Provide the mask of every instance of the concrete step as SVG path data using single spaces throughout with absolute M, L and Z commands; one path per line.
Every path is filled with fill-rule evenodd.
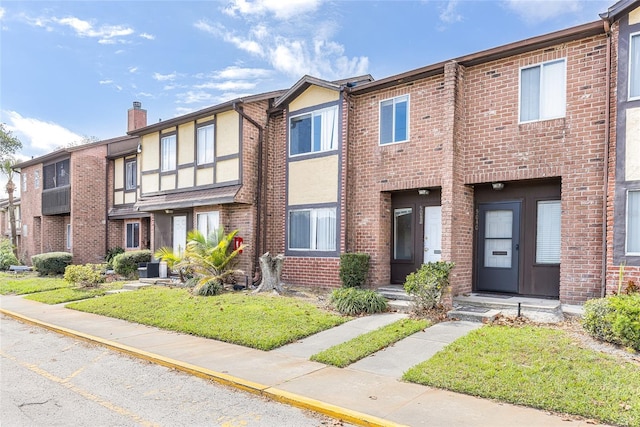
M 168 285 L 172 283 L 172 280 L 168 278 L 139 278 L 139 283 L 147 285 Z
M 499 310 L 477 307 L 459 307 L 453 310 L 452 310 L 447 313 L 447 318 L 465 321 L 485 323 L 490 323 L 500 314 Z
M 393 285 L 380 287 L 377 290 L 378 293 L 383 296 L 390 300 L 398 300 L 411 301 L 412 299 L 405 291 L 402 285 Z
M 388 300 L 387 303 L 389 311 L 403 313 L 410 313 L 412 310 L 412 305 L 410 301 L 404 300 L 395 300 L 391 299 L 393 300 Z
M 481 310 L 496 310 L 503 315 L 508 316 L 516 316 L 519 314 L 534 321 L 552 323 L 562 321 L 564 318 L 561 303 L 557 300 L 538 298 L 525 297 L 514 295 L 503 295 L 481 294 L 472 293 L 468 295 L 453 297 L 453 303 L 454 311 L 462 308 L 466 308 L 465 312 L 481 312 Z
M 155 283 L 153 283 L 131 282 L 133 283 L 128 283 L 124 284 L 122 289 L 125 290 L 137 290 L 146 287 L 152 286 Z

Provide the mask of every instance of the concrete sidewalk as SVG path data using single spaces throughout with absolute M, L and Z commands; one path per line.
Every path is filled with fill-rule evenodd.
M 62 305 L 51 306 L 27 300 L 17 296 L 1 296 L 0 313 L 68 335 L 106 346 L 144 359 L 266 396 L 299 407 L 309 409 L 359 425 L 384 426 L 406 425 L 411 426 L 592 426 L 585 421 L 568 421 L 563 417 L 529 408 L 516 406 L 399 381 L 403 372 L 416 363 L 425 360 L 445 345 L 479 325 L 462 322 L 442 323 L 410 337 L 387 349 L 343 369 L 309 361 L 309 355 L 401 318 L 403 314 L 385 314 L 356 319 L 341 326 L 272 351 L 266 352 L 208 339 L 166 331 L 120 320 L 67 309 Z

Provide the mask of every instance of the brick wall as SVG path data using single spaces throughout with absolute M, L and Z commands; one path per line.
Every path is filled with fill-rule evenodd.
M 17 179 L 21 179 L 22 174 L 27 174 L 27 190 L 21 192 L 21 204 L 22 226 L 26 225 L 27 233 L 22 238 L 21 258 L 25 262 L 31 264 L 31 256 L 43 252 L 42 247 L 42 229 L 40 221 L 35 218 L 41 218 L 41 205 L 43 182 L 42 165 L 38 164 L 23 168 L 20 175 L 16 174 Z M 34 173 L 38 171 L 40 178 L 39 188 L 36 189 L 34 185 Z M 16 180 L 16 185 L 21 185 L 21 180 L 19 184 Z

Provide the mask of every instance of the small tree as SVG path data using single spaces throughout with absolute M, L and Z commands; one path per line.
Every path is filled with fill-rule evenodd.
M 6 191 L 8 195 L 8 214 L 11 232 L 10 240 L 13 247 L 14 254 L 17 258 L 18 252 L 17 253 L 16 237 L 17 233 L 14 206 L 14 192 L 16 187 L 13 181 L 14 172 L 13 167 L 16 163 L 13 155 L 22 148 L 22 143 L 17 137 L 13 136 L 11 131 L 5 129 L 5 125 L 0 123 L 0 170 L 7 178 Z

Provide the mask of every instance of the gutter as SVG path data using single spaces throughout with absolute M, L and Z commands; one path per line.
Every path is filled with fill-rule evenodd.
M 264 129 L 259 123 L 245 113 L 238 107 L 237 102 L 233 102 L 233 110 L 237 112 L 242 117 L 258 129 L 259 135 L 258 134 L 257 173 L 257 177 L 256 212 L 255 216 L 256 224 L 254 238 L 256 245 L 254 253 L 255 263 L 258 264 L 260 254 L 264 252 L 264 239 L 262 235 L 263 226 L 261 226 L 263 213 L 262 204 L 263 181 L 262 177 L 263 167 L 263 151 Z
M 609 168 L 609 151 L 611 104 L 610 100 L 611 94 L 611 51 L 612 47 L 611 42 L 611 23 L 606 17 L 602 17 L 603 21 L 604 30 L 607 36 L 606 63 L 606 73 L 605 77 L 606 83 L 605 94 L 605 136 L 604 159 L 604 180 L 603 203 L 603 211 L 602 215 L 603 221 L 602 240 L 603 238 L 602 249 L 602 254 L 603 258 L 602 262 L 601 279 L 601 297 L 604 298 L 606 294 L 607 276 L 607 269 L 608 247 L 607 236 L 608 188 L 609 182 L 608 178 Z

